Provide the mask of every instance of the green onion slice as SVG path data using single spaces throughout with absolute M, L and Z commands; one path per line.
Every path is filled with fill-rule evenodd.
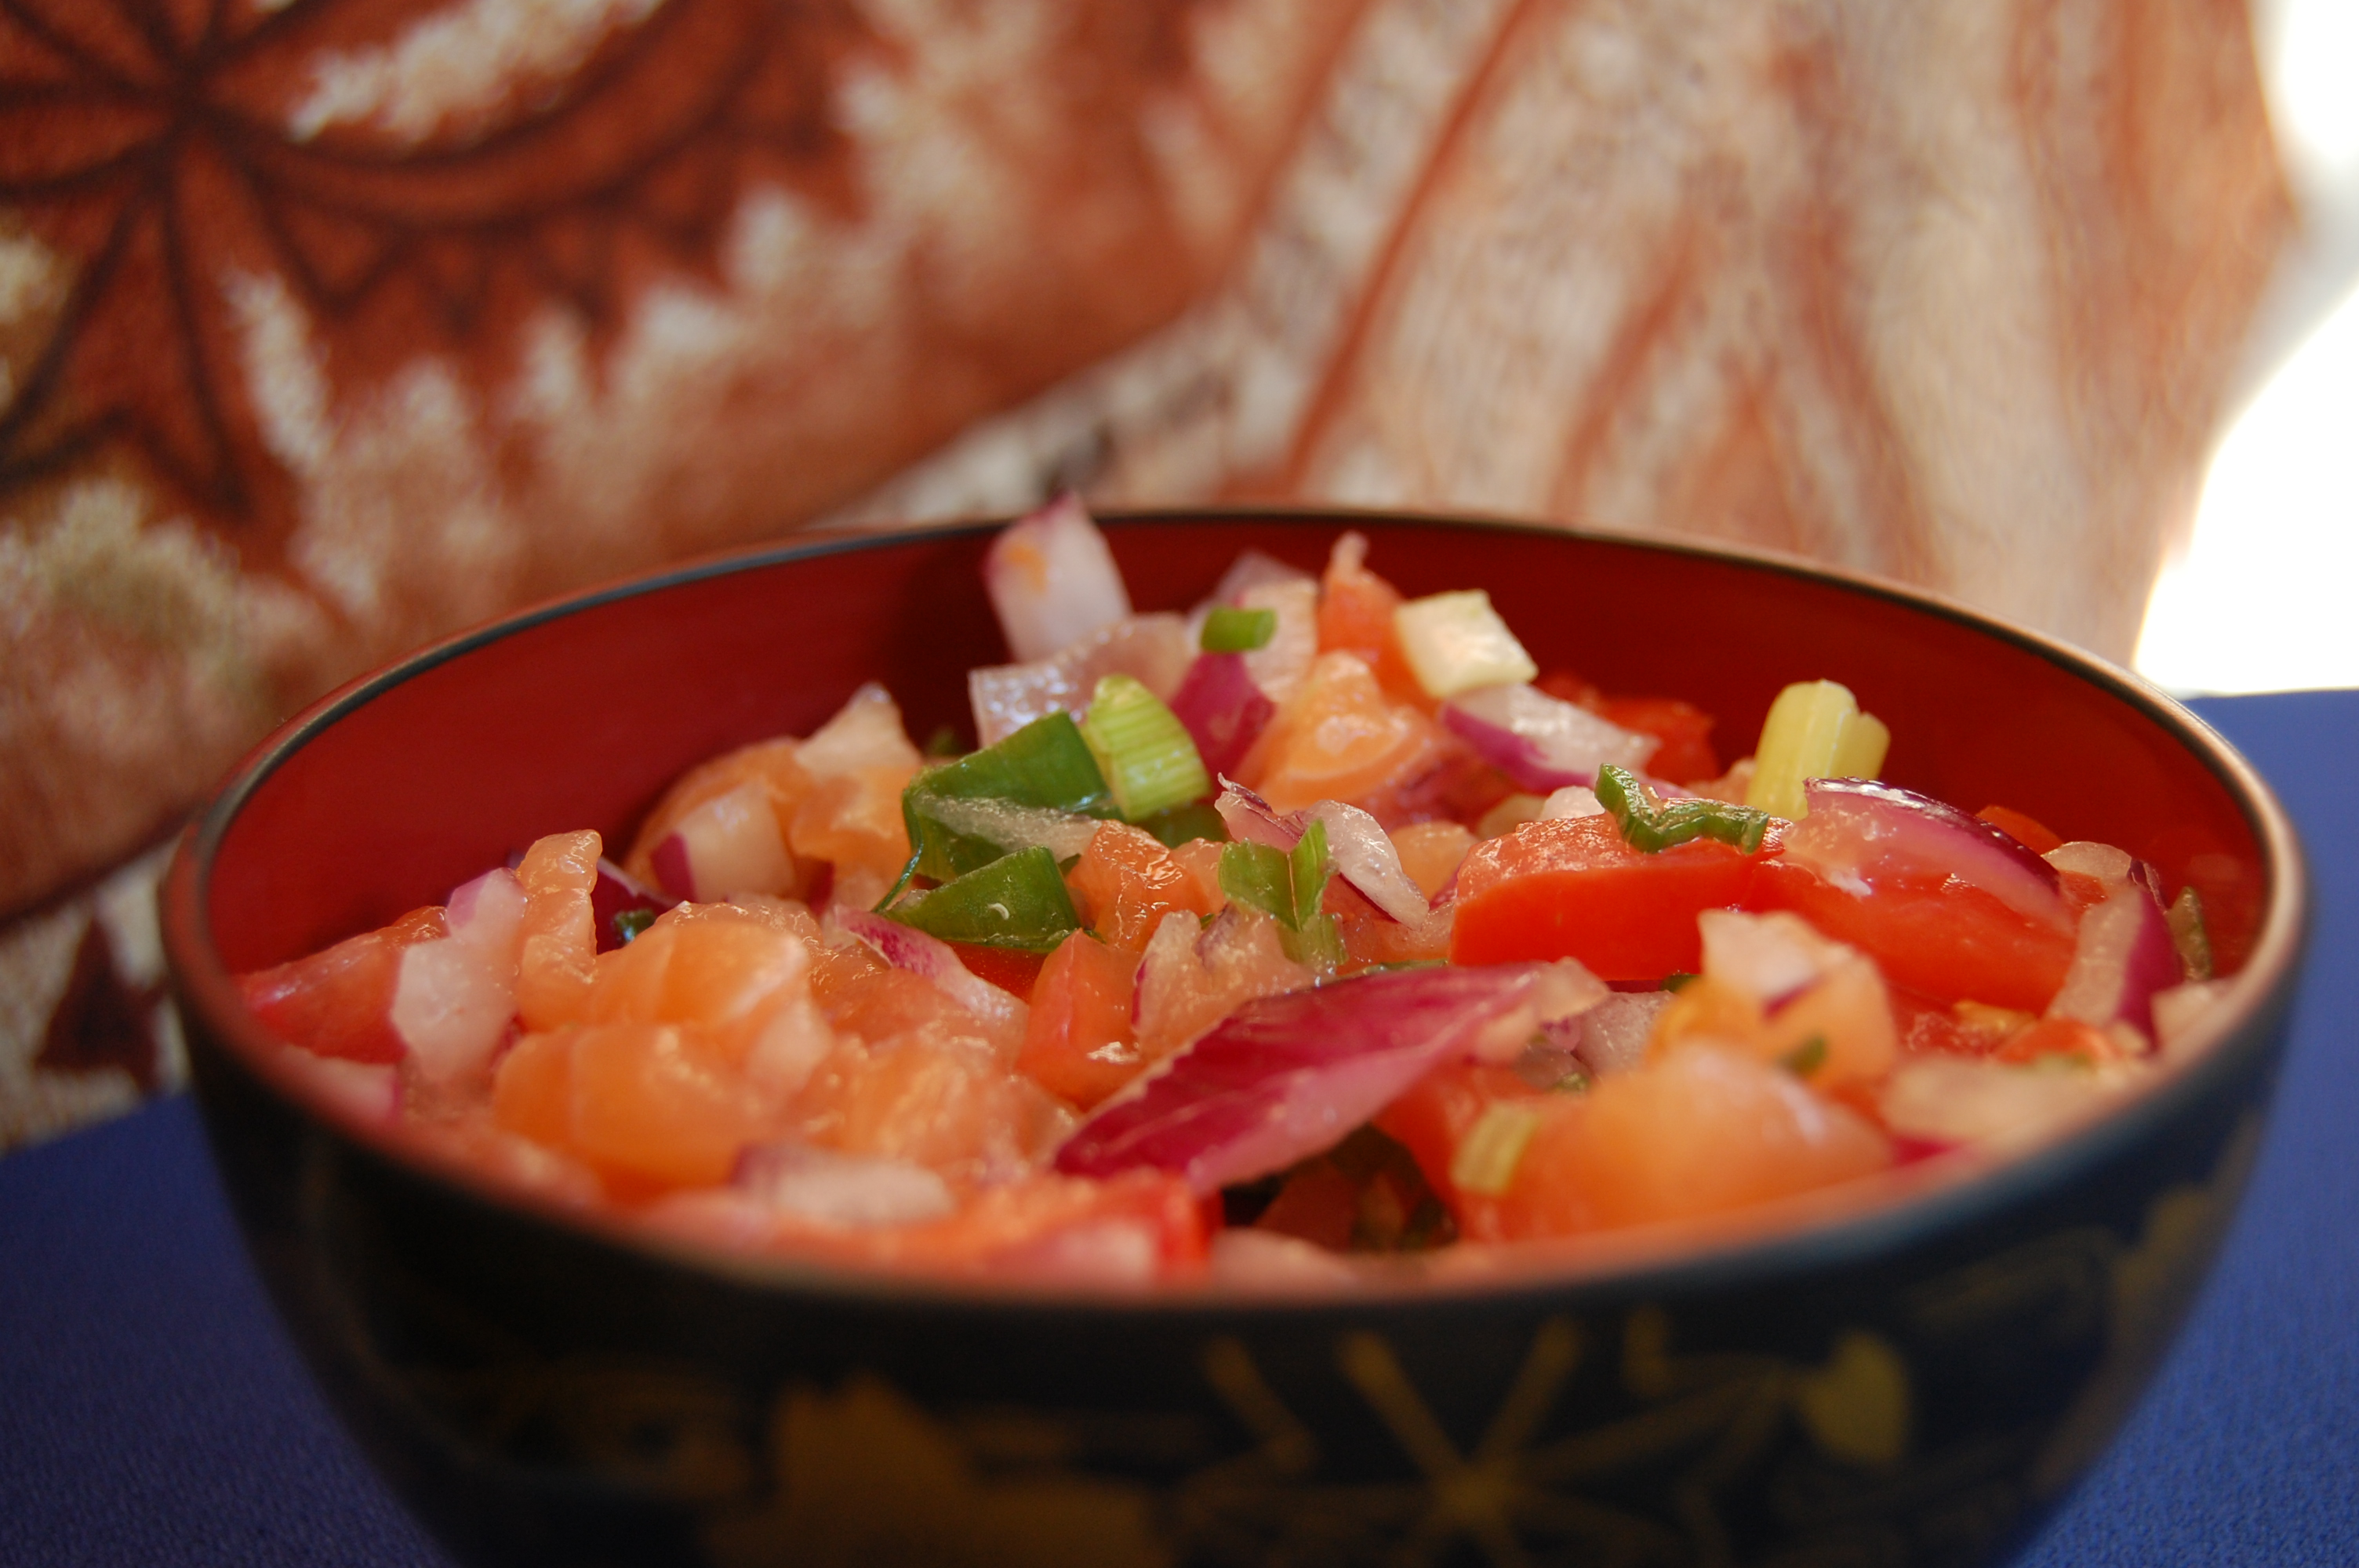
M 1630 772 L 1609 762 L 1599 769 L 1593 793 L 1620 826 L 1626 843 L 1644 852 L 1658 852 L 1701 837 L 1717 839 L 1749 854 L 1760 849 L 1770 817 L 1767 811 L 1720 801 L 1697 798 L 1660 802 Z
M 1221 606 L 1209 611 L 1199 640 L 1201 651 L 1214 653 L 1245 653 L 1257 650 L 1267 644 L 1276 633 L 1277 612 L 1269 608 L 1247 609 Z
M 1081 734 L 1111 789 L 1122 816 L 1135 822 L 1211 795 L 1212 786 L 1186 726 L 1140 682 L 1129 676 L 1111 675 L 1099 679 Z
M 1081 925 L 1053 855 L 1045 848 L 1037 846 L 1002 857 L 929 892 L 912 893 L 883 913 L 891 918 L 946 941 L 1047 953 Z
M 947 882 L 1000 859 L 1010 848 L 950 827 L 931 804 L 945 799 L 1002 801 L 1011 805 L 1107 818 L 1118 815 L 1114 797 L 1071 716 L 1059 710 L 1029 723 L 992 746 L 916 775 L 903 794 L 903 811 L 909 839 L 918 855 L 917 873 Z

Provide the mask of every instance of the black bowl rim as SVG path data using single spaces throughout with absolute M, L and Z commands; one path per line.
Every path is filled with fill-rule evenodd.
M 440 665 L 559 617 L 718 577 L 843 553 L 997 530 L 1008 518 L 959 519 L 886 529 L 812 529 L 794 540 L 716 552 L 554 598 L 443 638 L 321 697 L 252 749 L 179 838 L 160 890 L 161 935 L 179 1005 L 207 1021 L 237 1068 L 348 1152 L 459 1200 L 550 1223 L 584 1239 L 753 1289 L 905 1306 L 928 1303 L 983 1313 L 1057 1309 L 1142 1316 L 1228 1317 L 1475 1301 L 1499 1305 L 1583 1296 L 1711 1292 L 1854 1264 L 1978 1220 L 2111 1161 L 2242 1076 L 2248 1055 L 2270 1051 L 2294 989 L 2313 914 L 2308 866 L 2293 823 L 2258 771 L 2201 718 L 2132 673 L 2071 645 L 1921 589 L 1762 548 L 1663 538 L 1499 516 L 1353 507 L 1226 504 L 1109 510 L 1095 515 L 1108 530 L 1203 522 L 1433 526 L 1559 537 L 1652 554 L 1712 560 L 1819 582 L 1961 624 L 2043 658 L 2147 716 L 2196 756 L 2235 798 L 2260 849 L 2270 892 L 2250 957 L 2181 1054 L 2151 1077 L 2017 1145 L 1963 1149 L 1913 1166 L 1701 1222 L 1510 1250 L 1496 1271 L 1372 1271 L 1348 1283 L 1280 1292 L 1184 1284 L 1135 1290 L 933 1275 L 735 1251 L 672 1236 L 504 1184 L 318 1104 L 274 1058 L 282 1046 L 245 1007 L 212 940 L 207 913 L 212 861 L 240 809 L 267 778 L 321 732 L 385 693 Z

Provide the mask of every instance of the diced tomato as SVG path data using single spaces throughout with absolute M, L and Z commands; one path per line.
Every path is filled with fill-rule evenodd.
M 1349 1249 L 1359 1212 L 1360 1188 L 1352 1179 L 1330 1162 L 1313 1162 L 1289 1175 L 1267 1208 L 1255 1221 L 1256 1227 L 1299 1238 L 1334 1252 Z
M 1198 879 L 1153 836 L 1127 824 L 1108 822 L 1096 828 L 1067 880 L 1082 917 L 1108 944 L 1135 954 L 1143 951 L 1164 915 L 1180 910 L 1202 917 L 1217 906 L 1205 897 Z
M 1443 961 L 1448 958 L 1453 912 L 1449 906 L 1412 924 L 1396 921 L 1341 878 L 1331 881 L 1322 896 L 1322 912 L 1333 915 L 1347 957 L 1353 966 Z
M 1980 819 L 1999 828 L 2038 855 L 2047 855 L 2065 842 L 2061 838 L 2035 818 L 2000 805 L 1989 805 L 1977 813 Z
M 1773 861 L 1769 851 L 1749 856 L 1716 840 L 1699 839 L 1652 854 L 1630 848 L 1612 816 L 1532 821 L 1473 847 L 1460 868 L 1451 961 L 1477 964 L 1575 957 L 1607 980 L 1642 980 L 1700 968 L 1701 948 L 1695 917 L 1703 909 L 1738 906 L 1747 901 L 1759 869 Z
M 1408 1149 L 1427 1182 L 1451 1213 L 1462 1233 L 1478 1240 L 1504 1235 L 1495 1197 L 1460 1191 L 1451 1172 L 1460 1146 L 1490 1108 L 1502 1103 L 1527 1108 L 1543 1117 L 1555 1113 L 1551 1108 L 1571 1104 L 1571 1098 L 1532 1086 L 1508 1067 L 1463 1061 L 1443 1066 L 1430 1074 L 1377 1116 L 1375 1127 Z
M 1893 879 L 1877 882 L 1864 896 L 1834 886 L 1800 865 L 1767 859 L 1750 888 L 1748 908 L 1793 910 L 1823 934 L 1869 953 L 1891 981 L 1945 1003 L 1968 999 L 2035 1013 L 2042 1011 L 2060 988 L 2073 957 L 2074 935 L 2070 929 L 2031 921 L 1981 889 L 1955 882 Z
M 1646 765 L 1647 773 L 1674 784 L 1685 784 L 1719 776 L 1723 769 L 1709 737 L 1715 721 L 1712 716 L 1684 701 L 1665 697 L 1630 697 L 1603 698 L 1598 710 L 1607 720 L 1625 729 L 1658 736 L 1660 745 Z
M 346 940 L 304 958 L 238 977 L 245 1004 L 278 1037 L 321 1055 L 362 1062 L 386 1063 L 401 1061 L 408 1049 L 390 1022 L 403 948 L 450 935 L 443 911 L 438 906 L 415 910 L 385 927 Z
M 1020 999 L 1030 998 L 1042 969 L 1045 955 L 1017 949 L 956 943 L 950 944 L 964 968 L 982 979 Z
M 1042 966 L 1033 996 L 1018 1068 L 1050 1092 L 1086 1109 L 1097 1104 L 1136 1076 L 1147 1063 L 1132 1033 L 1131 1016 L 1139 964 L 1137 957 L 1100 941 L 1082 931 L 1067 937 Z

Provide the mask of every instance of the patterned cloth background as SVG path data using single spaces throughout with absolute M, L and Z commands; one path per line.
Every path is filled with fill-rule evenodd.
M 179 1073 L 149 903 L 163 842 L 237 753 L 304 700 L 415 643 L 570 586 L 832 517 L 874 523 L 1023 507 L 1063 481 L 1104 503 L 1258 497 L 1467 507 L 1777 546 L 1928 584 L 2124 656 L 2162 548 L 2184 521 L 2245 320 L 2290 225 L 2240 0 L 0 0 L 0 1148 L 130 1103 Z

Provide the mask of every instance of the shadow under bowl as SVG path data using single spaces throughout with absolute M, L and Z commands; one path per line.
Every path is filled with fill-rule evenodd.
M 807 542 L 681 568 L 535 610 L 429 649 L 323 700 L 258 749 L 188 835 L 166 879 L 163 923 L 205 1126 L 258 1267 L 333 1403 L 413 1507 L 462 1557 L 484 1563 L 1752 1562 L 1980 1563 L 2023 1539 L 2107 1442 L 2167 1346 L 2242 1190 L 2272 1087 L 2308 915 L 2303 869 L 2288 821 L 2248 765 L 2196 718 L 2098 660 L 1928 597 L 1777 559 L 1511 525 L 1374 514 L 1201 513 L 1109 518 L 1106 532 L 1144 609 L 1189 604 L 1247 546 L 1314 569 L 1345 527 L 1368 535 L 1375 565 L 1409 595 L 1482 585 L 1539 660 L 1616 690 L 1680 696 L 1717 715 L 1723 743 L 1742 743 L 1788 680 L 1839 678 L 1893 730 L 1890 779 L 1971 808 L 2001 801 L 2066 833 L 2115 842 L 2202 892 L 2236 982 L 2194 1052 L 2101 1116 L 2003 1159 L 1960 1154 L 1669 1243 L 1538 1254 L 1495 1275 L 1292 1299 L 981 1289 L 696 1251 L 506 1191 L 307 1099 L 232 979 L 391 920 L 548 832 L 592 826 L 616 843 L 686 765 L 754 739 L 810 732 L 864 679 L 885 682 L 919 735 L 965 723 L 965 670 L 1005 656 L 977 575 L 988 529 Z

